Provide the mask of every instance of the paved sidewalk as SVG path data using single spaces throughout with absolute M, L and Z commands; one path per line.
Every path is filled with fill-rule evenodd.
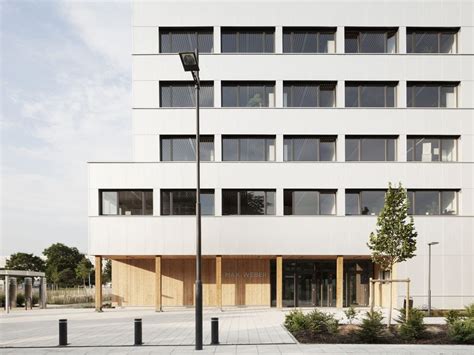
M 0 321 L 0 347 L 56 346 L 58 342 L 58 318 L 68 318 L 68 342 L 73 346 L 121 346 L 132 345 L 134 340 L 134 318 L 142 318 L 143 324 L 143 340 L 146 345 L 192 345 L 194 341 L 194 309 L 182 309 L 157 313 L 150 309 L 127 308 L 105 310 L 100 314 L 91 309 L 54 309 L 26 311 L 15 311 L 7 315 L 3 315 Z M 284 318 L 284 312 L 267 308 L 262 309 L 254 308 L 240 309 L 236 308 L 222 311 L 210 309 L 204 311 L 204 327 L 203 338 L 204 344 L 210 344 L 210 317 L 219 317 L 219 339 L 221 344 L 292 344 L 296 342 L 282 325 Z

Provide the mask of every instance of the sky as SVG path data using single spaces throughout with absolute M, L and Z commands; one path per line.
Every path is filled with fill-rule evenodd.
M 0 112 L 0 157 L 1 161 L 0 190 L 0 257 L 16 252 L 26 252 L 40 255 L 45 248 L 57 241 L 76 248 L 87 254 L 87 161 L 131 161 L 131 5 L 129 1 L 43 0 L 0 0 L 0 77 L 1 89 Z

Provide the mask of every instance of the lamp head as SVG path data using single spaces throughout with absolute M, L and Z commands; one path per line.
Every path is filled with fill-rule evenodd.
M 195 71 L 199 71 L 199 67 L 197 57 L 195 52 L 180 52 L 179 55 L 185 72 L 191 71 L 193 72 Z
M 428 243 L 429 246 L 436 245 L 440 243 L 438 242 L 432 242 Z

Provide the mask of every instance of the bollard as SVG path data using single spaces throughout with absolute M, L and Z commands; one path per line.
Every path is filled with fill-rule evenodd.
M 135 340 L 134 344 L 135 346 L 144 344 L 143 343 L 142 340 L 142 319 L 135 319 L 134 322 L 134 326 Z
M 213 317 L 212 319 L 211 317 L 211 343 L 212 345 L 216 345 L 219 344 L 219 320 L 217 317 Z
M 59 319 L 59 346 L 67 346 L 67 319 Z

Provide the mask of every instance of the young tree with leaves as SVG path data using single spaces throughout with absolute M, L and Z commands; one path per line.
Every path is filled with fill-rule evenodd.
M 83 258 L 78 264 L 75 270 L 76 274 L 78 278 L 82 279 L 83 283 L 83 286 L 85 289 L 86 285 L 85 281 L 89 276 L 89 275 L 93 268 L 93 266 L 89 259 L 85 257 L 83 257 Z
M 381 269 L 390 272 L 390 278 L 393 274 L 393 268 L 395 264 L 408 260 L 415 256 L 417 232 L 415 230 L 413 217 L 408 215 L 409 204 L 406 191 L 400 182 L 399 187 L 393 187 L 390 182 L 386 196 L 384 206 L 378 217 L 376 227 L 376 231 L 371 233 L 367 244 L 372 252 L 372 261 L 380 265 Z M 390 281 L 390 287 L 388 325 L 389 327 L 391 323 L 392 313 L 392 299 L 393 283 Z

